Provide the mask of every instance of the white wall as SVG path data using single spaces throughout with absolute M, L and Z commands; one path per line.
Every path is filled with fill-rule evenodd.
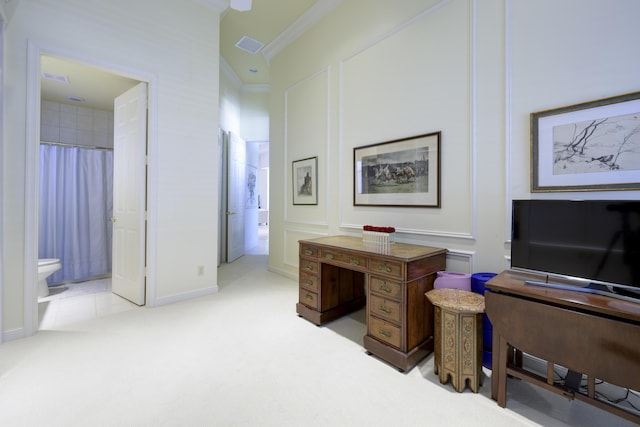
M 39 132 L 28 127 L 37 111 L 26 112 L 35 87 L 29 81 L 34 65 L 28 47 L 79 60 L 149 82 L 149 173 L 148 192 L 149 214 L 147 242 L 148 274 L 148 305 L 158 305 L 217 291 L 217 160 L 219 44 L 219 11 L 202 6 L 195 2 L 164 2 L 160 8 L 154 0 L 94 2 L 79 0 L 23 0 L 18 3 L 4 32 L 5 64 L 4 87 L 3 207 L 4 242 L 3 267 L 3 316 L 5 337 L 15 338 L 24 335 L 25 327 L 24 297 L 26 280 L 32 281 L 36 266 L 27 265 L 26 256 L 35 236 L 28 235 L 31 220 L 36 213 L 24 211 L 34 193 L 33 177 L 27 176 Z M 204 266 L 204 275 L 198 275 L 199 265 Z
M 529 192 L 529 116 L 532 112 L 640 90 L 636 73 L 640 66 L 636 43 L 640 36 L 640 28 L 633 21 L 640 13 L 640 2 L 633 0 L 515 0 L 405 0 L 397 2 L 378 0 L 346 0 L 334 12 L 272 59 L 270 101 L 271 182 L 270 269 L 295 278 L 297 271 L 299 239 L 335 234 L 359 235 L 363 224 L 392 225 L 399 231 L 399 241 L 449 248 L 447 269 L 466 272 L 501 271 L 509 265 L 510 207 L 512 198 L 639 198 L 639 191 L 542 194 Z M 360 146 L 441 130 L 441 208 L 354 207 L 353 203 L 353 149 Z M 293 206 L 291 200 L 291 161 L 318 155 L 318 206 Z

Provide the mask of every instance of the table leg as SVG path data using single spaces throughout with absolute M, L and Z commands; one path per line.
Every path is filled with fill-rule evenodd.
M 497 402 L 500 407 L 506 407 L 506 393 L 507 371 L 508 347 L 509 347 L 506 338 L 499 336 L 498 354 L 498 364 L 499 368 L 498 375 L 496 379 L 497 383 Z M 497 333 L 494 329 L 493 334 Z
M 492 399 L 497 401 L 498 395 L 498 378 L 500 369 L 499 358 L 499 335 L 494 328 L 492 335 L 492 364 L 491 397 Z

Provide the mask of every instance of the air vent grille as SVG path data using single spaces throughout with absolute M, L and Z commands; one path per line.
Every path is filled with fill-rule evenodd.
M 236 48 L 237 47 L 250 53 L 254 54 L 260 51 L 264 46 L 264 44 L 252 38 L 247 36 L 243 36 L 236 44 Z
M 52 80 L 67 84 L 69 84 L 69 80 L 67 76 L 59 75 L 51 73 L 46 72 L 42 72 L 42 78 L 50 80 Z

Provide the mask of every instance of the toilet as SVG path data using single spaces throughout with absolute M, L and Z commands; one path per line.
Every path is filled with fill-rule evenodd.
M 46 279 L 52 274 L 62 268 L 60 259 L 46 258 L 44 259 L 38 259 L 38 297 L 40 298 L 45 297 L 49 295 L 49 291 Z

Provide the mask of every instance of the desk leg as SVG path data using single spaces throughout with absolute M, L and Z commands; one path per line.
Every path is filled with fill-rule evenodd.
M 499 336 L 498 353 L 498 365 L 499 369 L 497 379 L 496 377 L 497 387 L 497 402 L 500 407 L 506 407 L 507 364 L 508 358 L 508 344 L 506 338 Z M 494 335 L 496 332 L 494 329 L 493 331 Z M 493 383 L 492 385 L 492 391 L 493 389 Z

